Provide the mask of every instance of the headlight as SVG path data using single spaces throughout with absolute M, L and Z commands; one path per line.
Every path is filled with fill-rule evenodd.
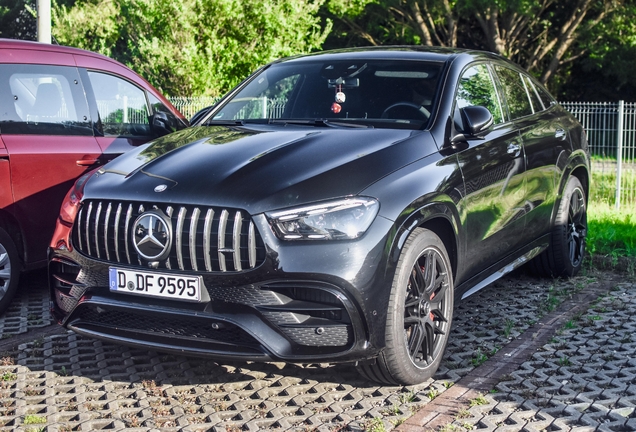
M 275 212 L 266 213 L 272 227 L 278 237 L 285 240 L 341 240 L 354 239 L 361 236 L 368 228 L 379 211 L 379 204 L 377 200 L 365 197 L 349 198 Z
M 71 189 L 70 189 L 62 203 L 59 215 L 60 220 L 67 224 L 73 224 L 75 217 L 79 211 L 79 207 L 82 197 L 83 197 L 84 187 L 87 181 L 94 173 L 101 168 L 95 168 L 78 178 Z

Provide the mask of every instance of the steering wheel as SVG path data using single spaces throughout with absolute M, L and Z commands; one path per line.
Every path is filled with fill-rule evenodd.
M 430 116 L 430 112 L 424 107 L 420 105 L 410 102 L 402 101 L 404 102 L 398 102 L 391 105 L 384 110 L 381 115 L 381 118 L 385 119 L 390 118 L 403 118 L 417 120 L 427 120 Z M 400 114 L 397 116 L 391 116 L 391 110 Z

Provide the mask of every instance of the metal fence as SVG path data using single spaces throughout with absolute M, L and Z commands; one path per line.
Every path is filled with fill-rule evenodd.
M 593 192 L 596 196 L 604 198 L 606 202 L 614 204 L 616 208 L 636 208 L 636 103 L 626 103 L 622 101 L 607 103 L 573 102 L 562 102 L 561 104 L 576 117 L 586 130 L 592 156 Z
M 592 157 L 592 172 L 594 177 L 592 184 L 592 195 L 618 207 L 636 208 L 636 103 L 619 102 L 599 103 L 587 102 L 562 102 L 561 105 L 573 114 L 585 128 L 590 146 Z M 187 117 L 191 118 L 196 112 L 215 103 L 219 98 L 205 97 L 171 97 L 169 101 Z M 272 117 L 278 116 L 272 111 L 279 107 L 269 106 L 268 110 Z

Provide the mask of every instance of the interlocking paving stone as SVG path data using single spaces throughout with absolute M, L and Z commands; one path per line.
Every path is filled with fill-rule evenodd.
M 4 314 L 0 316 L 0 339 L 5 339 L 15 335 L 25 333 L 32 329 L 44 327 L 52 323 L 49 310 L 49 294 L 45 271 L 41 270 L 39 271 L 27 273 L 22 276 L 16 296 Z
M 456 393 L 459 388 L 451 386 L 507 344 L 522 335 L 561 299 L 568 298 L 595 280 L 587 276 L 561 281 L 538 279 L 517 273 L 502 279 L 457 305 L 449 346 L 436 378 L 418 386 L 400 387 L 381 386 L 364 380 L 350 366 L 241 363 L 218 364 L 210 360 L 157 353 L 106 343 L 63 331 L 30 340 L 3 354 L 0 365 L 0 430 L 24 430 L 69 431 L 73 430 L 206 431 L 262 430 L 315 431 L 367 430 L 382 424 L 387 431 L 404 421 L 439 395 Z M 636 360 L 623 368 L 603 368 L 605 354 L 625 358 L 636 342 L 611 343 L 589 337 L 598 334 L 606 340 L 614 337 L 609 329 L 601 335 L 599 325 L 605 318 L 591 319 L 586 333 L 565 333 L 498 386 L 498 393 L 486 396 L 487 405 L 473 407 L 456 424 L 457 429 L 472 424 L 476 429 L 519 430 L 564 430 L 595 427 L 600 422 L 609 429 L 620 423 L 625 427 L 636 423 L 636 393 L 630 380 L 636 381 Z M 9 316 L 33 316 L 18 332 L 37 331 L 37 327 L 49 325 L 46 273 L 22 281 L 29 286 L 12 305 Z M 616 322 L 633 333 L 636 326 L 615 318 Z M 17 327 L 4 326 L 6 334 L 18 334 Z M 600 351 L 592 361 L 585 356 L 593 350 Z M 451 422 L 456 414 L 449 402 L 448 411 Z M 571 365 L 555 363 L 566 355 Z M 578 374 L 588 374 L 587 378 L 576 380 Z M 469 390 L 463 397 L 473 397 Z
M 636 431 L 636 322 L 636 283 L 615 283 L 611 290 L 594 301 L 587 310 L 577 314 L 563 325 L 547 344 L 543 345 L 531 358 L 497 384 L 492 393 L 484 394 L 485 404 L 469 408 L 462 419 L 455 419 L 451 426 L 455 430 L 503 431 L 507 430 L 540 431 Z

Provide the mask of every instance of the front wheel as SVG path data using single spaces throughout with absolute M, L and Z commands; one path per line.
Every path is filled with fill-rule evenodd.
M 400 256 L 390 293 L 385 334 L 385 348 L 380 354 L 375 364 L 358 366 L 360 373 L 367 378 L 385 384 L 411 385 L 420 383 L 431 377 L 439 367 L 449 336 L 453 312 L 454 290 L 450 262 L 445 248 L 439 237 L 430 230 L 418 228 L 410 235 Z
M 18 285 L 18 281 L 20 274 L 17 251 L 13 241 L 4 229 L 0 228 L 0 314 L 3 314 L 8 307 L 15 294 Z
M 575 177 L 570 177 L 566 185 L 556 218 L 552 233 L 550 247 L 531 262 L 532 270 L 542 276 L 555 277 L 574 277 L 581 268 L 585 251 L 585 246 L 587 231 L 587 217 L 585 192 L 579 179 Z

